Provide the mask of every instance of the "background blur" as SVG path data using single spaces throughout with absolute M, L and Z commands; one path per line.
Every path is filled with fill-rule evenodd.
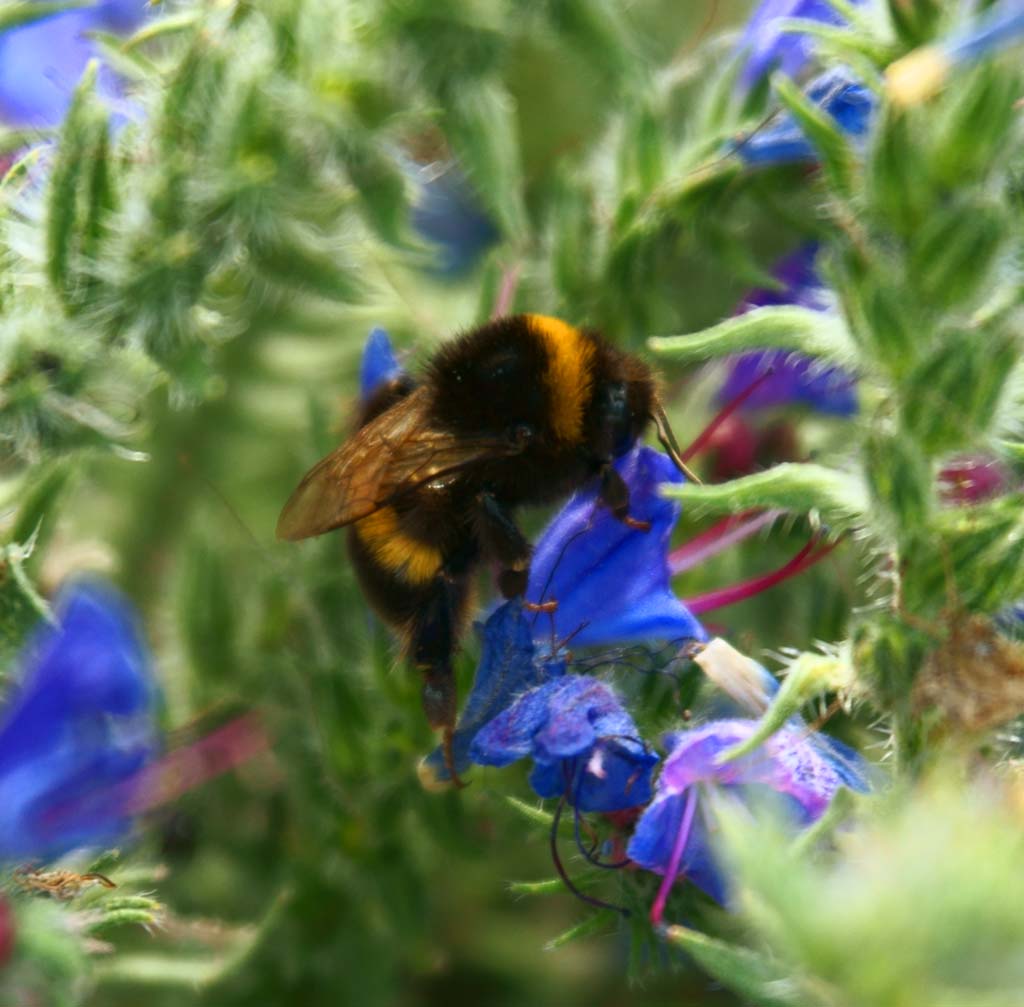
M 98 449 L 54 461 L 46 473 L 64 496 L 42 526 L 37 581 L 49 590 L 76 569 L 105 570 L 140 607 L 164 689 L 164 721 L 186 739 L 238 708 L 261 710 L 273 739 L 272 752 L 190 794 L 170 813 L 158 814 L 133 859 L 167 865 L 156 892 L 170 912 L 162 930 L 118 932 L 119 954 L 98 965 L 104 981 L 89 1001 L 96 1007 L 137 1006 L 143 988 L 149 1007 L 246 1004 L 501 1005 L 735 1004 L 681 959 L 638 946 L 606 918 L 588 938 L 553 949 L 549 943 L 593 914 L 567 894 L 513 895 L 507 883 L 552 877 L 546 833 L 507 805 L 510 791 L 532 803 L 524 766 L 473 772 L 466 792 L 437 796 L 421 790 L 413 767 L 434 742 L 419 709 L 418 682 L 394 663 L 389 640 L 366 612 L 337 535 L 293 546 L 274 542 L 276 515 L 302 473 L 343 437 L 357 391 L 359 354 L 371 326 L 384 326 L 413 369 L 444 338 L 489 316 L 503 277 L 518 276 L 514 307 L 598 324 L 614 339 L 637 348 L 649 334 L 693 331 L 732 313 L 742 294 L 815 227 L 798 168 L 730 190 L 726 181 L 656 238 L 624 276 L 587 268 L 598 258 L 585 217 L 571 214 L 583 192 L 612 214 L 616 172 L 643 173 L 643 129 L 666 130 L 665 149 L 683 149 L 708 112 L 710 84 L 726 71 L 746 1 L 635 0 L 627 6 L 594 4 L 595 23 L 610 10 L 629 39 L 615 54 L 535 24 L 536 12 L 507 17 L 504 4 L 476 3 L 466 21 L 499 23 L 505 50 L 498 79 L 514 103 L 529 239 L 473 253 L 424 244 L 415 255 L 396 252 L 358 228 L 338 230 L 330 253 L 350 261 L 363 289 L 358 299 L 337 298 L 306 264 L 268 258 L 258 282 L 246 271 L 224 275 L 206 305 L 227 338 L 208 340 L 202 359 L 180 356 L 140 403 L 124 402 L 131 456 Z M 750 653 L 838 638 L 855 588 L 843 560 L 832 558 L 799 580 L 721 616 L 733 642 Z M 806 541 L 806 528 L 784 526 L 680 580 L 681 595 L 778 566 Z M 673 422 L 683 444 L 696 435 L 710 414 L 716 371 L 687 378 L 666 372 Z M 444 139 L 412 114 L 401 141 L 406 157 L 447 165 Z M 246 171 L 290 170 L 271 128 L 247 138 Z M 656 728 L 672 714 L 672 696 L 647 679 L 623 687 L 646 692 Z M 801 432 L 810 453 L 826 449 L 837 428 L 814 419 Z M 326 197 L 310 190 L 298 224 L 334 219 Z M 355 85 L 340 71 L 315 86 L 352 100 Z M 465 696 L 479 650 L 469 638 L 458 662 Z M 299 210 L 254 202 L 252 210 L 290 224 Z M 567 228 L 576 219 L 575 245 L 553 251 L 551 227 Z M 287 286 L 288 270 L 307 272 L 304 291 Z M 402 66 L 386 66 L 401 106 Z M 431 44 L 439 64 L 449 57 L 441 30 Z M 155 113 L 154 91 L 142 90 L 143 115 Z M 237 79 L 250 53 L 229 53 Z M 215 189 L 222 180 L 198 174 L 189 181 Z M 553 283 L 551 260 L 560 254 L 564 275 Z M 180 962 L 180 974 L 159 963 L 170 953 Z M 526 523 L 534 534 L 546 515 L 533 512 Z M 681 538 L 702 525 L 684 516 Z M 455 14 L 440 4 L 436 27 Z M 456 89 L 453 104 L 473 97 Z

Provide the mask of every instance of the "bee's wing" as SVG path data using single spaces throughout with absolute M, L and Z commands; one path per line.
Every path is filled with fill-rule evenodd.
M 297 540 L 318 535 L 362 519 L 404 493 L 431 480 L 454 473 L 480 461 L 517 453 L 518 448 L 506 439 L 494 437 L 465 438 L 431 425 L 428 409 L 430 390 L 421 387 L 378 416 L 318 463 L 304 477 L 282 510 L 276 529 L 278 539 Z

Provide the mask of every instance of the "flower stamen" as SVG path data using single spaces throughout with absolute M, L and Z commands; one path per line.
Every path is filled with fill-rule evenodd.
M 826 557 L 839 545 L 839 540 L 816 550 L 819 537 L 815 536 L 790 560 L 781 567 L 767 574 L 757 576 L 729 587 L 713 590 L 684 601 L 687 608 L 696 615 L 731 605 L 755 596 L 772 587 L 802 572 Z
M 680 865 L 691 831 L 696 808 L 697 792 L 695 785 L 690 788 L 683 811 L 679 830 L 676 836 L 669 863 L 650 911 L 650 921 L 654 927 L 660 927 L 668 895 L 680 872 Z
M 687 462 L 699 454 L 710 441 L 719 427 L 754 394 L 757 390 L 774 372 L 774 366 L 769 366 L 742 391 L 723 407 L 717 413 L 685 451 L 681 455 L 682 461 Z

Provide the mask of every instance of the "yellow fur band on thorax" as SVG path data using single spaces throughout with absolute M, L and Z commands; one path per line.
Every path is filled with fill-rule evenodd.
M 556 318 L 532 314 L 526 316 L 528 326 L 543 340 L 549 359 L 545 380 L 549 390 L 551 403 L 551 423 L 556 436 L 563 441 L 574 442 L 582 439 L 584 408 L 588 399 L 593 379 L 591 363 L 595 348 L 578 329 Z

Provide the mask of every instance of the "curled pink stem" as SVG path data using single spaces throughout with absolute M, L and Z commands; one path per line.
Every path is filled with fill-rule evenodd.
M 769 510 L 759 514 L 753 509 L 724 519 L 671 552 L 668 558 L 670 572 L 673 576 L 687 571 L 727 548 L 745 540 L 776 520 L 783 512 L 779 510 Z
M 780 568 L 767 574 L 761 575 L 728 587 L 708 592 L 683 601 L 693 614 L 697 615 L 733 604 L 753 597 L 801 572 L 818 562 L 834 550 L 839 542 L 816 549 L 817 539 L 812 539 L 790 560 Z

